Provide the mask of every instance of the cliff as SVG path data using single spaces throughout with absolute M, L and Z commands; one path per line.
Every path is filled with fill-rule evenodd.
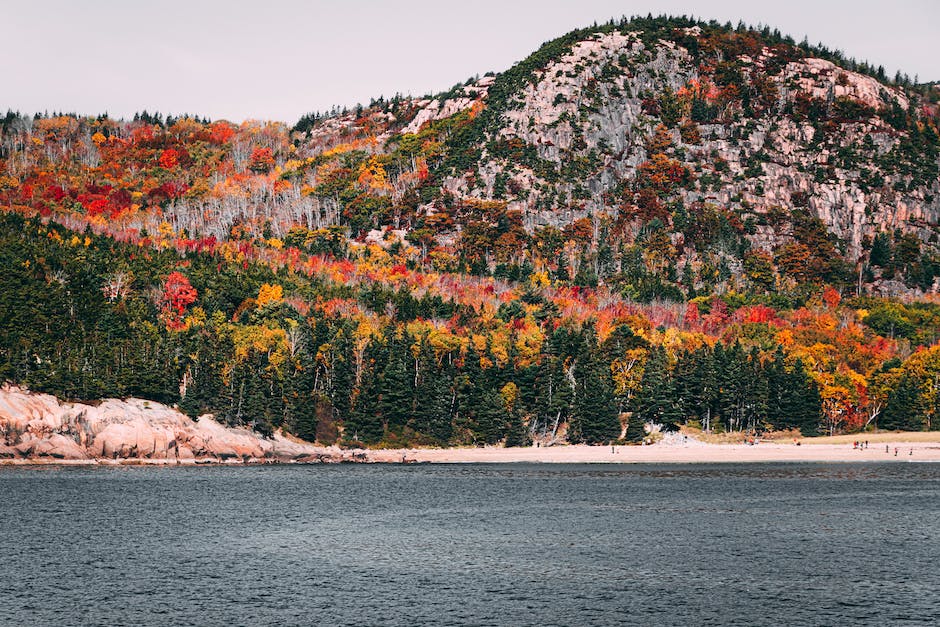
M 568 268 L 590 264 L 598 281 L 619 284 L 635 297 L 645 280 L 615 275 L 644 273 L 661 283 L 654 294 L 678 300 L 676 270 L 686 272 L 685 297 L 701 289 L 761 289 L 743 269 L 747 254 L 773 260 L 776 290 L 811 279 L 855 286 L 860 277 L 877 294 L 936 291 L 940 189 L 937 90 L 902 79 L 891 81 L 879 70 L 822 49 L 799 46 L 776 33 L 675 19 L 634 20 L 575 31 L 548 43 L 506 72 L 473 80 L 435 98 L 380 101 L 367 108 L 300 127 L 298 152 L 320 164 L 335 158 L 336 147 L 355 137 L 374 137 L 373 149 L 398 177 L 391 194 L 395 228 L 437 234 L 436 243 L 449 245 L 493 272 L 498 264 L 536 262 L 552 236 L 576 241 L 585 251 L 566 252 Z M 310 196 L 329 206 L 336 185 L 321 184 L 319 174 L 311 178 Z M 646 256 L 646 268 L 628 268 L 631 245 Z M 877 248 L 879 237 L 891 247 L 908 250 L 889 261 Z M 372 227 L 389 226 L 388 216 L 372 215 Z M 648 259 L 666 256 L 667 273 Z M 518 245 L 529 236 L 541 243 L 525 248 Z

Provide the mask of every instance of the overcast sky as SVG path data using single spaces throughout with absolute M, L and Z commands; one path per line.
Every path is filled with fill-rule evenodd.
M 304 112 L 367 101 L 379 95 L 421 94 L 443 90 L 474 75 L 506 69 L 529 54 L 543 42 L 575 28 L 625 15 L 666 13 L 770 25 L 800 40 L 804 37 L 884 67 L 892 76 L 897 69 L 923 81 L 940 79 L 940 0 L 774 0 L 710 0 L 706 1 L 638 0 L 393 0 L 167 0 L 0 0 L 0 110 L 63 111 L 128 117 L 143 109 L 177 114 L 185 112 L 236 121 L 248 118 L 277 119 L 293 123 Z

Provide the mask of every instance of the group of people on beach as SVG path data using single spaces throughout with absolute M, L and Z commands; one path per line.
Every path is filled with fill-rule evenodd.
M 853 449 L 862 450 L 868 449 L 869 445 L 868 439 L 864 441 L 859 440 L 853 442 Z M 885 454 L 890 454 L 891 450 L 889 445 L 886 444 L 885 449 Z M 899 453 L 899 448 L 895 446 L 894 451 L 894 456 L 897 457 Z M 909 456 L 913 456 L 913 447 L 911 447 L 909 452 Z

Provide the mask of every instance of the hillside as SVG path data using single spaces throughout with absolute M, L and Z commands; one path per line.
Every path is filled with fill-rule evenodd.
M 306 116 L 292 127 L 276 122 L 230 122 L 140 114 L 130 121 L 64 115 L 3 117 L 0 147 L 0 295 L 0 379 L 71 399 L 142 397 L 269 434 L 278 428 L 324 443 L 400 445 L 638 440 L 648 421 L 668 427 L 687 421 L 715 430 L 802 428 L 803 433 L 853 431 L 872 426 L 929 430 L 938 421 L 940 242 L 939 92 L 820 49 L 799 46 L 774 32 L 649 17 L 575 31 L 546 45 L 505 73 L 476 78 L 435 97 L 382 99 L 350 111 Z
M 677 299 L 716 289 L 780 291 L 810 280 L 855 286 L 860 279 L 876 292 L 902 293 L 903 285 L 936 292 L 938 220 L 940 216 L 936 90 L 888 83 L 815 56 L 770 34 L 674 21 L 639 21 L 572 33 L 548 44 L 502 76 L 482 78 L 436 99 L 386 103 L 306 130 L 301 154 L 317 155 L 339 135 L 376 132 L 392 178 L 429 171 L 430 180 L 392 192 L 390 215 L 359 224 L 360 228 L 404 225 L 455 247 L 472 269 L 493 271 L 497 265 L 546 265 L 558 275 L 557 258 L 566 258 L 560 274 L 585 284 L 611 283 L 642 299 L 666 296 Z

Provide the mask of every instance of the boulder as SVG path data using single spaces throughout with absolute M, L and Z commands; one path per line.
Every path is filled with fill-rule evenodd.
M 41 459 L 48 458 L 63 460 L 81 460 L 88 459 L 87 453 L 75 440 L 58 433 L 54 433 L 41 438 L 35 437 L 26 440 L 15 447 L 24 457 Z

